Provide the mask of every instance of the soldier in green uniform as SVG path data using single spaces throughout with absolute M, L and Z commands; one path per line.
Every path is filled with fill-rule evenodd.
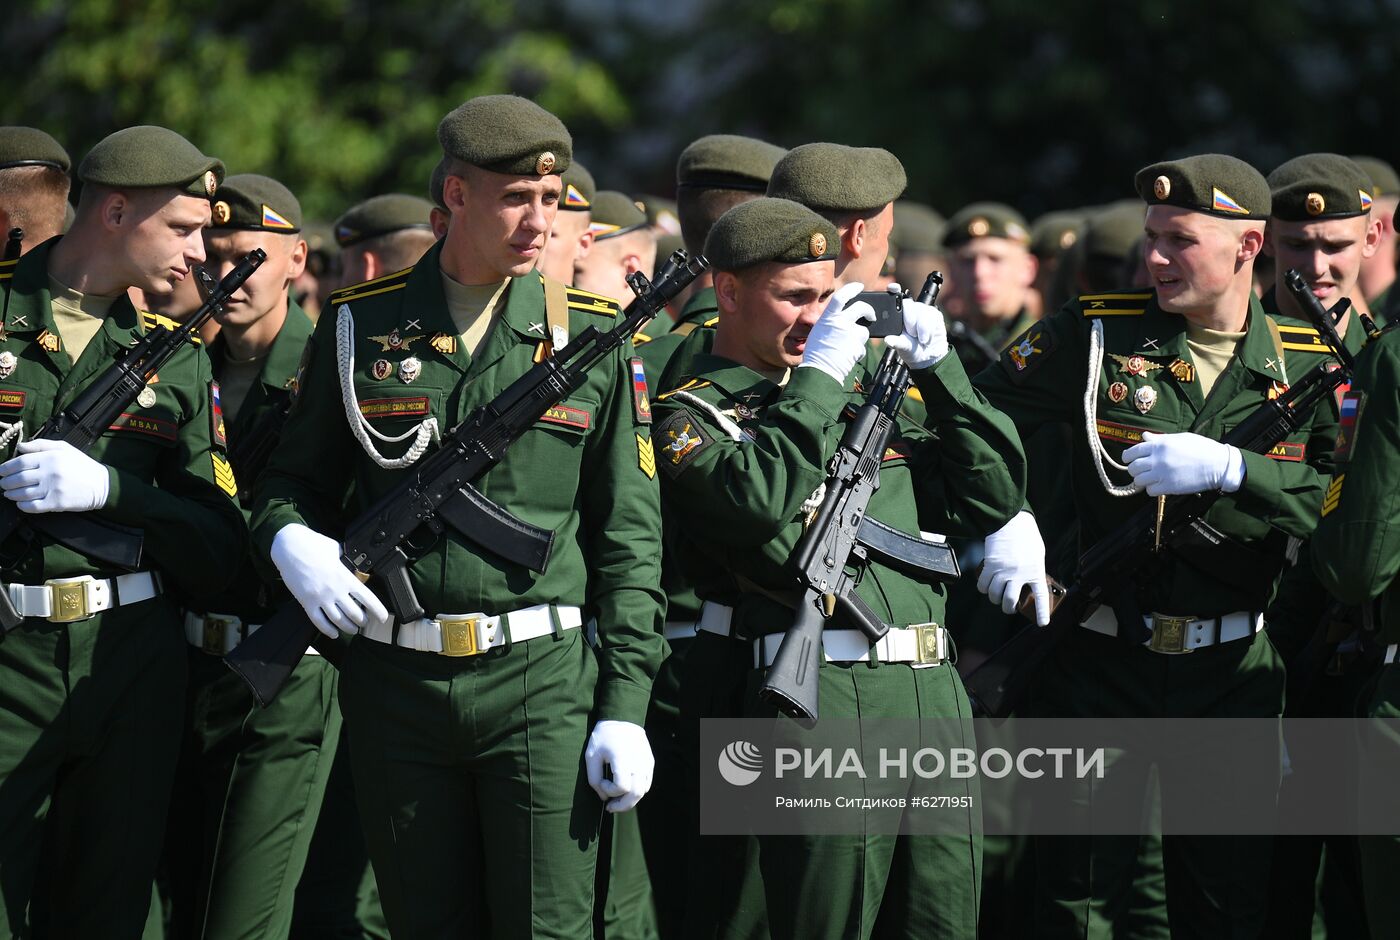
M 1400 202 L 1400 176 L 1389 162 L 1372 156 L 1354 156 L 1350 158 L 1367 175 L 1371 183 L 1370 190 L 1373 197 L 1372 216 L 1379 224 L 1381 233 L 1376 252 L 1363 262 L 1360 283 L 1360 292 L 1368 310 L 1380 325 L 1384 326 L 1392 319 L 1387 315 L 1397 307 L 1397 296 L 1392 289 L 1396 279 L 1397 265 L 1397 248 L 1400 244 L 1396 237 L 1395 214 Z
M 347 210 L 334 224 L 335 239 L 340 248 L 341 285 L 353 285 L 381 278 L 413 265 L 437 240 L 430 223 L 431 203 L 419 197 L 403 194 L 386 194 L 368 198 Z
M 1062 285 L 1068 281 L 1060 275 L 1061 265 L 1066 257 L 1071 256 L 1081 235 L 1085 216 L 1081 210 L 1058 210 L 1045 213 L 1035 219 L 1030 228 L 1030 250 L 1037 260 L 1036 278 L 1033 284 L 1034 292 L 1038 297 L 1039 317 L 1047 311 L 1057 310 L 1071 295 Z
M 855 385 L 870 334 L 860 321 L 869 305 L 844 306 L 862 287 L 856 282 L 834 290 L 839 235 L 834 224 L 792 201 L 767 198 L 733 208 L 715 226 L 706 244 L 722 314 L 712 352 L 695 357 L 690 377 L 657 400 L 657 433 L 667 524 L 677 524 L 682 566 L 705 600 L 702 630 L 750 653 L 727 668 L 741 672 L 748 714 L 774 714 L 753 697 L 793 611 L 776 600 L 792 585 L 787 560 L 803 528 L 807 501 L 824 479 L 849 408 L 864 402 Z M 970 937 L 976 932 L 980 873 L 980 820 L 973 815 L 961 835 L 759 836 L 762 881 L 774 937 L 868 937 L 880 927 L 911 936 Z M 985 534 L 1013 515 L 1023 499 L 1024 465 L 1012 426 L 973 391 L 956 356 L 949 356 L 941 315 L 935 308 L 909 301 L 904 306 L 906 333 L 888 340 L 910 366 L 928 409 L 922 423 L 900 417 L 868 513 L 884 523 L 907 529 L 913 519 L 950 531 Z M 838 614 L 823 633 L 825 659 L 819 682 L 823 718 L 966 717 L 969 705 L 947 653 L 942 590 L 870 561 L 857 584 L 861 596 L 892 628 L 886 640 L 873 645 Z M 689 667 L 686 681 L 734 682 L 728 675 L 698 676 Z
M 22 253 L 64 232 L 70 186 L 70 158 L 62 146 L 48 134 L 36 128 L 9 126 L 0 128 L 0 239 L 5 239 L 14 227 L 23 230 Z
M 678 214 L 685 249 L 693 255 L 701 253 L 710 230 L 717 219 L 735 205 L 763 195 L 775 165 L 785 152 L 782 148 L 758 139 L 737 135 L 719 134 L 702 137 L 688 145 L 679 156 L 676 169 Z M 708 271 L 696 279 L 689 288 L 691 293 L 669 333 L 659 333 L 655 325 L 638 333 L 637 342 L 650 381 L 654 384 L 660 381 L 667 363 L 686 337 L 703 325 L 712 325 L 718 313 L 712 290 L 712 276 Z
M 572 162 L 561 176 L 562 188 L 557 213 L 537 269 L 545 277 L 569 286 L 574 286 L 577 265 L 587 258 L 593 244 L 592 210 L 597 191 L 596 184 L 590 172 L 580 163 Z
M 999 203 L 981 202 L 966 206 L 951 217 L 945 230 L 944 241 L 950 269 L 949 300 L 959 305 L 959 315 L 969 328 L 998 350 L 1035 320 L 1026 303 L 1037 274 L 1037 259 L 1030 251 L 1030 231 L 1025 219 L 1015 209 Z M 969 372 L 981 367 L 963 354 Z
M 1344 298 L 1359 298 L 1361 271 L 1380 243 L 1382 225 L 1376 218 L 1370 178 L 1355 162 L 1337 154 L 1302 155 L 1281 165 L 1268 175 L 1273 204 L 1265 250 L 1274 257 L 1279 273 L 1296 268 L 1325 308 Z M 1290 668 L 1286 713 L 1291 717 L 1351 717 L 1362 685 L 1372 676 L 1372 664 L 1358 654 L 1370 612 L 1335 602 L 1313 575 L 1309 561 L 1310 546 L 1302 545 L 1268 614 L 1269 637 Z M 1340 836 L 1288 836 L 1275 839 L 1268 934 L 1304 933 L 1318 917 L 1326 922 L 1333 936 L 1359 935 L 1365 931 L 1355 838 Z M 1291 292 L 1276 285 L 1262 297 L 1262 307 L 1276 320 L 1293 381 L 1319 364 L 1332 369 L 1338 366 Z M 1286 806 L 1307 799 L 1309 781 L 1355 763 L 1350 741 L 1338 739 L 1335 761 L 1293 766 L 1281 787 L 1280 802 Z M 1335 325 L 1349 351 L 1356 354 L 1365 343 L 1365 330 L 1350 311 Z M 1322 894 L 1312 890 L 1322 868 Z
M 589 231 L 592 236 L 592 244 L 586 256 L 579 258 L 574 267 L 574 286 L 591 294 L 599 296 L 625 307 L 635 295 L 625 280 L 629 274 L 638 273 L 650 277 L 655 268 L 657 245 L 656 236 L 641 208 L 626 193 L 605 190 L 597 192 L 591 208 Z
M 589 372 L 585 383 L 541 419 L 476 486 L 505 509 L 556 534 L 548 570 L 539 575 L 449 531 L 407 569 L 426 618 L 396 625 L 378 598 L 340 563 L 338 543 L 325 535 L 381 497 L 431 444 L 434 429 L 454 425 L 586 326 L 611 327 L 618 307 L 543 279 L 534 270 L 555 213 L 572 140 L 558 119 L 524 98 L 486 95 L 466 102 L 443 118 L 438 137 L 451 162 L 443 193 L 452 217 L 447 237 L 409 271 L 333 294 L 315 334 L 284 438 L 262 484 L 255 513 L 256 543 L 319 630 L 355 634 L 341 671 L 340 702 L 349 734 L 357 799 L 389 926 L 394 936 L 452 936 L 481 931 L 500 937 L 577 937 L 591 930 L 597 832 L 604 803 L 613 813 L 631 809 L 651 785 L 652 759 L 642 725 L 660 652 L 659 507 L 647 403 L 638 393 L 622 350 Z M 596 622 L 596 651 L 585 638 L 584 622 Z
M 180 741 L 186 648 L 177 596 L 206 596 L 224 588 L 246 548 L 246 529 L 232 497 L 237 490 L 217 432 L 208 359 L 192 345 L 175 354 L 117 423 L 85 454 L 66 444 L 25 440 L 157 321 L 134 310 L 124 291 L 133 286 L 150 295 L 169 293 L 205 256 L 201 235 L 224 166 L 172 131 L 143 125 L 114 133 L 95 146 L 77 170 L 84 187 L 73 228 L 0 270 L 5 312 L 0 342 L 0 393 L 5 441 L 18 454 L 0 465 L 0 489 L 26 513 L 81 512 L 144 530 L 143 567 L 131 574 L 110 569 L 45 538 L 6 547 L 6 580 L 11 601 L 25 620 L 0 642 L 0 839 L 0 936 L 138 936 L 146 918 Z M 36 887 L 41 845 L 47 877 Z
M 898 283 L 911 285 L 911 290 L 922 284 L 930 271 L 944 269 L 942 241 L 946 220 L 931 207 L 906 199 L 901 199 L 895 202 L 893 225 L 890 242 L 895 261 L 894 280 Z
M 1364 717 L 1384 720 L 1367 729 L 1370 747 L 1384 751 L 1379 762 L 1374 751 L 1370 755 L 1374 766 L 1393 768 L 1396 750 L 1395 720 L 1400 714 L 1400 670 L 1396 667 L 1400 638 L 1400 504 L 1395 483 L 1395 469 L 1400 463 L 1400 331 L 1390 329 L 1363 351 L 1351 391 L 1344 397 L 1336 455 L 1336 472 L 1323 500 L 1320 520 L 1311 540 L 1311 563 L 1323 586 L 1341 603 L 1360 606 L 1378 602 L 1381 612 L 1378 639 L 1384 648 L 1383 661 L 1366 696 L 1359 703 Z M 1359 839 L 1366 912 L 1373 938 L 1389 936 L 1400 921 L 1400 898 L 1395 889 L 1395 873 L 1400 862 L 1400 837 L 1373 835 Z M 1358 807 L 1364 818 L 1370 807 L 1393 806 L 1394 776 L 1379 780 L 1364 780 Z
M 1278 717 L 1283 707 L 1283 665 L 1261 628 L 1291 538 L 1307 538 L 1329 473 L 1336 418 L 1326 405 L 1268 455 L 1243 452 L 1217 440 L 1285 386 L 1293 373 L 1274 325 L 1252 294 L 1251 263 L 1262 247 L 1270 205 L 1269 185 L 1257 171 L 1233 157 L 1210 154 L 1151 165 L 1136 174 L 1136 189 L 1147 203 L 1145 255 L 1153 289 L 1085 294 L 1017 338 L 975 384 L 1025 432 L 1046 422 L 1064 421 L 1078 430 L 1069 453 L 1083 548 L 1096 542 L 1154 497 L 1219 489 L 1225 494 L 1205 517 L 1224 539 L 1163 559 L 1155 571 L 1115 592 L 1053 651 L 1029 703 L 1037 715 L 1070 717 Z M 1174 936 L 1256 936 L 1264 922 L 1270 848 L 1263 838 L 1168 836 L 1164 841 L 1169 915 Z M 1049 936 L 1081 936 L 1114 930 L 1127 914 L 1138 839 L 1086 835 L 1037 839 L 1037 929 Z M 989 539 L 980 586 L 1010 610 L 1027 584 L 1043 599 L 1040 566 L 1045 550 L 1032 519 L 1023 513 Z M 1146 785 L 1146 769 L 1128 753 L 1118 763 L 1117 786 Z M 1263 800 L 1277 787 L 1276 779 L 1251 781 Z M 1064 814 L 1089 812 L 1093 804 L 1082 801 L 1055 808 Z M 1163 809 L 1197 794 L 1162 792 Z

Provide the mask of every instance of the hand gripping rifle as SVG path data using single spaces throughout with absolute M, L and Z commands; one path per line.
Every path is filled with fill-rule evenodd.
M 847 575 L 846 566 L 873 559 L 922 580 L 955 581 L 960 573 L 951 547 L 910 536 L 866 516 L 869 501 L 879 486 L 879 471 L 900 408 L 910 384 L 909 371 L 893 349 L 885 349 L 868 397 L 846 428 L 829 465 L 822 502 L 794 549 L 791 564 L 797 569 L 803 594 L 793 624 L 789 627 L 758 694 L 806 729 L 814 728 L 818 718 L 818 672 L 823 655 L 822 634 L 826 621 L 840 609 L 874 643 L 890 629 L 857 595 L 855 579 Z M 930 275 L 919 295 L 920 302 L 934 304 L 942 278 L 936 271 Z
M 133 404 L 150 379 L 186 344 L 192 334 L 222 307 L 267 257 L 261 249 L 254 249 L 214 288 L 212 278 L 200 267 L 192 270 L 206 296 L 200 308 L 175 331 L 159 324 L 148 331 L 135 344 L 119 352 L 114 362 L 62 411 L 52 415 L 31 438 L 64 441 L 85 453 Z M 141 530 L 100 520 L 89 513 L 22 513 L 15 502 L 0 498 L 0 544 L 17 532 L 27 540 L 37 531 L 98 562 L 133 571 L 140 563 L 143 540 Z M 0 626 L 10 630 L 22 621 L 5 591 L 0 590 Z M 7 558 L 5 567 L 13 567 L 17 560 Z
M 1055 607 L 1048 628 L 1032 625 L 1021 630 L 963 679 L 975 714 L 1004 720 L 1019 701 L 1054 645 L 1105 601 L 1107 593 L 1137 583 L 1166 550 L 1177 550 L 1184 545 L 1228 545 L 1230 540 L 1204 521 L 1205 514 L 1224 493 L 1213 491 L 1154 499 L 1082 554 L 1077 575 Z M 1284 276 L 1285 284 L 1312 322 L 1341 368 L 1320 364 L 1276 398 L 1266 402 L 1221 440 L 1246 452 L 1267 453 L 1310 419 L 1316 407 L 1351 379 L 1355 363 L 1336 332 L 1334 324 L 1351 305 L 1345 297 L 1330 311 L 1325 310 L 1298 273 L 1290 269 Z
M 408 565 L 423 554 L 448 530 L 505 559 L 540 573 L 547 568 L 554 534 L 519 519 L 481 494 L 472 483 L 496 465 L 514 442 L 526 433 L 545 412 L 583 384 L 588 371 L 621 346 L 709 266 L 703 257 L 692 259 L 677 250 L 650 283 L 640 271 L 629 276 L 628 283 L 637 295 L 614 328 L 604 332 L 590 325 L 564 347 L 538 363 L 488 403 L 476 409 L 444 437 L 440 447 L 404 473 L 403 480 L 348 525 L 342 544 L 341 562 L 363 581 L 372 578 L 382 588 L 390 609 L 399 624 L 421 619 L 425 614 L 409 581 Z M 273 700 L 318 632 L 299 604 L 290 600 L 224 659 L 248 684 L 258 702 L 265 706 Z

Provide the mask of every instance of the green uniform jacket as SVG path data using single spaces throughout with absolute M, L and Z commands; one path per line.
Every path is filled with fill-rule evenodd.
M 766 592 L 789 593 L 797 584 L 788 560 L 805 526 L 803 504 L 822 483 L 847 420 L 865 400 L 852 377 L 844 387 L 817 369 L 799 367 L 783 389 L 750 369 L 709 353 L 695 358 L 692 380 L 658 399 L 657 439 L 668 525 L 674 520 L 687 551 L 679 561 L 703 598 L 735 605 L 741 593 L 733 575 L 740 574 Z M 901 417 L 882 462 L 880 485 L 869 506 L 870 516 L 917 538 L 921 530 L 981 537 L 1003 525 L 1023 504 L 1025 479 L 1024 459 L 1013 427 L 972 388 L 956 356 L 948 355 L 935 367 L 914 373 L 928 416 L 922 426 Z M 878 563 L 869 562 L 858 583 L 858 595 L 890 625 L 942 622 L 946 589 L 921 582 Z M 710 411 L 682 401 L 680 391 L 695 396 L 736 422 L 743 432 L 736 442 Z M 771 618 L 751 633 L 778 632 L 789 626 L 785 619 Z
M 1381 641 L 1388 644 L 1400 642 L 1400 490 L 1395 476 L 1400 465 L 1400 330 L 1390 330 L 1367 346 L 1359 361 L 1354 387 L 1365 399 L 1347 401 L 1347 410 L 1355 409 L 1355 414 L 1344 414 L 1338 448 L 1338 467 L 1322 505 L 1322 517 L 1312 539 L 1312 564 L 1323 585 L 1344 603 L 1361 604 L 1383 594 Z
M 1012 417 L 1023 436 L 1048 421 L 1067 422 L 1072 429 L 1072 485 L 1079 514 L 1081 551 L 1105 536 L 1151 500 L 1143 493 L 1121 499 L 1107 494 L 1098 478 L 1085 434 L 1084 398 L 1092 321 L 1100 318 L 1104 327 L 1103 366 L 1097 389 L 1097 432 L 1109 456 L 1121 463 L 1123 451 L 1141 440 L 1142 432 L 1194 432 L 1218 441 L 1278 391 L 1293 370 L 1285 363 L 1273 322 L 1251 296 L 1246 337 L 1204 401 L 1188 346 L 1185 318 L 1160 310 L 1153 291 L 1124 291 L 1081 296 L 1022 334 L 975 382 L 991 402 Z M 1239 492 L 1222 497 L 1207 514 L 1207 522 L 1237 542 L 1217 552 L 1201 550 L 1181 559 L 1173 555 L 1146 578 L 1135 600 L 1141 611 L 1202 617 L 1266 609 L 1291 536 L 1306 538 L 1314 527 L 1331 463 L 1336 424 L 1331 407 L 1319 407 L 1300 430 L 1268 456 L 1244 452 L 1245 479 Z M 1240 576 L 1246 554 L 1275 575 L 1261 579 Z M 1145 411 L 1136 404 L 1140 388 L 1155 397 Z M 1110 480 L 1126 485 L 1129 475 L 1109 469 Z
M 166 586 L 194 596 L 216 592 L 227 584 L 235 566 L 229 563 L 246 551 L 246 526 L 231 496 L 237 490 L 221 448 L 215 447 L 209 360 L 202 350 L 191 343 L 174 355 L 148 387 L 156 396 L 151 406 L 133 405 L 88 453 L 109 468 L 108 503 L 94 514 L 105 520 L 141 528 L 145 534 L 143 567 L 156 567 L 167 578 Z M 133 344 L 161 318 L 138 313 L 124 295 L 113 304 L 103 325 L 74 364 L 62 348 L 52 316 L 47 263 L 56 238 L 35 248 L 11 269 L 0 269 L 7 307 L 0 351 L 17 357 L 13 371 L 0 380 L 0 422 L 22 421 L 26 438 L 55 412 L 62 409 L 111 363 L 120 350 Z M 41 540 L 42 552 L 27 552 L 6 579 L 32 584 L 54 578 L 116 574 L 63 547 Z
M 597 617 L 600 676 L 597 705 L 601 717 L 642 723 L 661 651 L 660 539 L 659 500 L 649 429 L 649 406 L 633 384 L 625 345 L 589 372 L 585 383 L 521 437 L 498 465 L 474 483 L 483 494 L 519 517 L 555 532 L 553 555 L 544 575 L 510 563 L 450 532 L 408 567 L 412 585 L 429 615 L 481 612 L 493 615 L 543 603 L 584 606 Z M 332 294 L 312 338 L 296 402 L 255 501 L 254 528 L 260 559 L 266 559 L 276 532 L 289 523 L 303 523 L 320 532 L 338 535 L 344 523 L 396 485 L 402 472 L 380 468 L 365 454 L 347 424 L 336 357 L 336 311 L 347 304 L 354 316 L 353 392 L 369 423 L 384 435 L 399 435 L 432 415 L 445 433 L 531 368 L 547 335 L 543 280 L 536 272 L 521 276 L 507 290 L 505 311 L 474 359 L 462 349 L 442 291 L 438 244 L 414 268 Z M 608 330 L 616 324 L 617 305 L 568 289 L 570 331 L 573 337 L 589 325 Z M 411 383 L 401 380 L 401 365 L 411 357 L 421 361 L 421 373 Z M 399 457 L 408 445 L 375 443 L 386 456 Z

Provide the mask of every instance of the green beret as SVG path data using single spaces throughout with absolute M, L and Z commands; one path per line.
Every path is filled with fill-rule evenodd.
M 1086 256 L 1108 256 L 1118 259 L 1126 259 L 1144 235 L 1145 206 L 1137 198 L 1117 201 L 1101 207 L 1089 213 L 1084 223 L 1081 235 L 1083 250 Z
M 728 210 L 716 222 L 706 240 L 704 253 L 715 269 L 733 272 L 764 262 L 794 264 L 837 259 L 840 252 L 839 233 L 833 224 L 812 210 L 794 201 L 769 197 L 761 197 L 740 204 Z
M 142 188 L 173 187 L 193 196 L 213 197 L 225 174 L 224 163 L 206 155 L 178 133 L 159 126 L 142 125 L 126 128 L 109 135 L 92 148 L 80 164 L 77 175 L 82 182 L 115 188 Z
M 1204 154 L 1154 164 L 1139 170 L 1135 177 L 1135 190 L 1149 206 L 1161 204 L 1175 206 L 1226 218 L 1265 220 L 1271 215 L 1270 188 L 1264 177 L 1248 163 L 1231 156 L 1220 154 Z
M 592 202 L 590 228 L 596 241 L 617 237 L 648 227 L 647 215 L 627 194 L 615 191 L 599 191 Z
M 1013 208 L 1004 204 L 992 202 L 980 202 L 968 205 L 953 215 L 947 224 L 944 237 L 944 245 L 948 248 L 960 246 L 976 238 L 989 237 L 1006 239 L 1028 247 L 1030 243 L 1029 228 L 1023 216 Z
M 558 118 L 530 100 L 512 95 L 488 95 L 470 99 L 446 115 L 439 124 L 438 138 L 446 154 L 467 163 L 493 172 L 522 176 L 540 176 L 561 173 L 570 166 L 572 142 L 569 132 Z
M 653 195 L 642 194 L 635 197 L 635 200 L 645 213 L 649 224 L 670 234 L 679 234 L 680 228 L 677 205 L 673 200 Z
M 1053 258 L 1069 250 L 1078 241 L 1085 217 L 1082 213 L 1073 211 L 1051 211 L 1037 217 L 1030 227 L 1030 251 L 1040 258 Z
M 428 185 L 428 199 L 439 208 L 446 210 L 444 191 L 445 181 L 448 175 L 450 157 L 444 156 L 433 170 Z
M 1361 167 L 1345 156 L 1329 153 L 1317 153 L 1297 157 L 1282 164 L 1270 173 L 1267 180 L 1271 193 L 1273 219 L 1304 222 L 1314 220 L 1348 218 L 1368 213 L 1373 203 L 1371 179 Z
M 0 127 L 0 169 L 25 166 L 48 166 L 67 173 L 71 166 L 69 155 L 55 139 L 45 132 L 36 128 L 17 126 Z
M 388 194 L 372 197 L 350 208 L 334 224 L 336 242 L 343 248 L 379 236 L 406 229 L 430 229 L 431 203 L 419 197 L 403 194 Z
M 934 254 L 941 253 L 946 220 L 934 210 L 922 204 L 907 200 L 899 200 L 894 205 L 894 218 L 890 241 L 895 251 Z
M 903 166 L 893 154 L 878 148 L 857 148 L 825 142 L 802 145 L 793 149 L 780 159 L 774 168 L 767 190 L 768 196 L 793 200 L 821 212 L 862 212 L 880 208 L 895 201 L 906 190 L 907 178 Z
M 1349 158 L 1358 165 L 1369 177 L 1373 185 L 1372 189 L 1374 197 L 1393 196 L 1400 195 L 1400 177 L 1388 162 L 1372 156 L 1353 156 Z
M 589 171 L 580 163 L 575 161 L 561 174 L 562 190 L 558 208 L 562 210 L 579 211 L 590 211 L 597 192 L 595 180 Z
M 677 162 L 677 185 L 683 187 L 738 190 L 762 193 L 766 190 L 776 165 L 786 152 L 783 148 L 758 139 L 738 135 L 716 134 L 699 138 L 682 151 Z
M 210 227 L 214 229 L 232 229 L 295 233 L 302 229 L 302 213 L 298 200 L 282 183 L 268 177 L 254 174 L 239 174 L 226 178 L 213 205 Z

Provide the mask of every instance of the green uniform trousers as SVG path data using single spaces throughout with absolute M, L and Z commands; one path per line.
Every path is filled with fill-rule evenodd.
M 146 921 L 179 749 L 182 693 L 185 681 L 185 644 L 172 603 L 159 598 L 112 610 L 82 622 L 61 625 L 31 618 L 0 640 L 0 938 L 39 935 L 56 938 L 139 937 Z
M 608 814 L 601 832 L 595 918 L 595 935 L 603 940 L 658 940 L 657 914 L 638 816 L 636 811 L 619 814 Z
M 356 795 L 386 919 L 394 940 L 475 936 L 574 940 L 591 935 L 597 843 L 603 804 L 587 784 L 582 761 L 598 668 L 581 630 L 574 629 L 462 659 L 418 652 L 359 638 L 350 645 L 341 673 L 340 702 L 352 744 L 351 759 Z
M 773 938 L 894 938 L 959 940 L 977 936 L 982 870 L 981 796 L 975 779 L 960 781 L 911 781 L 916 792 L 972 798 L 966 813 L 964 833 L 942 835 L 899 835 L 875 831 L 859 835 L 759 835 L 759 863 Z M 859 719 L 876 723 L 881 719 L 939 718 L 960 719 L 960 734 L 950 735 L 942 728 L 939 747 L 974 747 L 970 707 L 960 679 L 951 664 L 916 669 L 904 664 L 823 663 L 820 673 L 820 706 L 822 719 Z M 766 671 L 750 669 L 748 676 L 750 715 L 773 714 L 756 699 Z M 787 719 L 779 719 L 783 727 L 773 741 L 799 747 L 803 732 Z M 878 743 L 860 756 L 865 767 L 879 767 Z M 856 796 L 884 797 L 896 795 L 871 779 L 871 789 Z
M 181 783 L 191 789 L 195 799 L 186 802 L 193 827 L 172 825 L 172 830 L 202 833 L 201 857 L 171 864 L 174 870 L 187 867 L 201 872 L 193 903 L 197 912 L 194 921 L 208 940 L 268 939 L 289 937 L 296 888 L 303 870 L 338 742 L 341 720 L 335 701 L 337 672 L 319 656 L 305 656 L 280 695 L 266 708 L 259 708 L 241 679 L 227 668 L 220 658 L 189 647 L 190 679 L 188 702 L 190 723 Z
M 1266 634 L 1177 656 L 1159 654 L 1086 630 L 1074 630 L 1056 647 L 1031 694 L 1028 713 L 1040 717 L 1280 717 L 1285 670 Z M 1266 836 L 1167 836 L 1162 839 L 1168 917 L 1173 938 L 1257 937 L 1265 919 L 1272 840 Z M 1086 835 L 1036 837 L 1036 936 L 1059 938 L 1126 936 L 1127 925 L 1137 918 L 1134 876 L 1140 869 L 1142 839 L 1138 835 Z M 1153 764 L 1143 755 L 1109 747 L 1107 776 L 1092 785 L 1103 795 L 1107 786 L 1140 789 L 1145 812 L 1151 812 Z M 1085 784 L 1068 781 L 1060 799 L 1043 801 L 1036 810 L 1055 815 L 1059 825 L 1078 818 L 1078 831 L 1090 833 L 1094 795 Z M 1192 778 L 1179 779 L 1169 767 L 1157 766 L 1163 815 L 1202 797 Z M 1239 793 L 1256 800 L 1276 800 L 1278 778 L 1276 761 L 1267 780 L 1241 781 Z

